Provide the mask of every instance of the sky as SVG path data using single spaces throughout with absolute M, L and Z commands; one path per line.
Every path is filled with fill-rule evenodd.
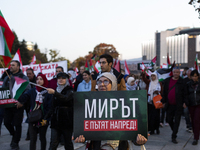
M 24 40 L 29 41 L 36 42 L 43 53 L 46 50 L 54 49 L 60 51 L 60 55 L 72 61 L 81 56 L 83 57 L 88 54 L 89 51 L 93 51 L 94 47 L 100 43 L 113 44 L 117 51 L 122 55 L 122 59 L 130 59 L 142 57 L 141 47 L 142 41 L 153 40 L 156 31 L 162 31 L 180 26 L 195 27 L 200 27 L 200 20 L 198 19 L 198 15 L 193 6 L 188 4 L 189 0 L 128 0 L 50 0 L 2 0 L 1 2 L 0 9 L 11 29 L 15 31 L 20 41 Z

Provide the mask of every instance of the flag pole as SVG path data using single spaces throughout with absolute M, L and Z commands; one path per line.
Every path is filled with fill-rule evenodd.
M 11 79 L 6 69 L 5 68 L 5 67 L 2 62 L 0 58 L 0 62 L 4 69 L 4 70 L 9 78 L 10 79 Z
M 48 89 L 46 87 L 39 85 L 29 81 L 30 84 L 40 87 L 44 89 Z

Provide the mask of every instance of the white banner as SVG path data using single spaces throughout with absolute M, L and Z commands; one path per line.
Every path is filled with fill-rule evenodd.
M 66 74 L 68 69 L 67 66 L 67 61 L 61 61 L 59 62 L 46 63 L 42 64 L 41 63 L 42 73 L 46 75 L 47 79 L 50 80 L 52 79 L 56 72 L 56 67 L 60 66 L 63 67 L 65 73 L 66 71 Z M 39 64 L 35 64 L 33 65 L 24 65 L 22 71 L 23 69 L 23 72 L 26 76 L 26 71 L 28 68 L 32 68 L 34 71 L 35 75 L 37 75 L 37 71 L 39 66 Z M 0 68 L 0 75 L 1 77 L 4 72 L 4 68 Z

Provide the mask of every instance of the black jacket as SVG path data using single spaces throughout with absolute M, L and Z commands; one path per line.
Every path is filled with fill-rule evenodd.
M 175 92 L 176 102 L 177 110 L 182 111 L 183 107 L 184 99 L 184 83 L 182 78 L 180 76 L 178 80 L 176 83 L 175 88 L 174 86 L 175 90 L 176 94 Z M 170 78 L 165 79 L 164 84 L 164 88 L 162 96 L 162 100 L 161 101 L 166 104 L 166 109 L 168 109 L 169 103 L 167 102 L 169 102 L 168 98 L 169 90 L 169 83 L 172 77 L 168 77 Z
M 27 100 L 28 101 L 30 105 L 30 110 L 28 111 L 32 111 L 34 109 L 35 105 L 35 100 L 37 95 L 36 90 L 36 88 L 33 88 L 23 94 L 21 97 L 22 100 L 25 101 Z M 43 116 L 45 116 L 49 111 L 51 107 L 52 99 L 52 95 L 47 93 L 47 92 L 42 95 L 44 97 L 42 107 L 41 107 L 43 112 Z M 50 117 L 45 120 L 48 120 L 49 122 Z
M 79 83 L 81 83 L 83 80 L 83 76 L 80 72 L 79 74 L 76 78 L 76 80 L 74 84 L 74 91 L 78 91 L 77 90 Z
M 58 93 L 57 90 L 53 96 L 53 98 L 51 108 L 50 110 L 45 117 L 46 118 L 50 117 L 48 116 L 52 116 L 51 119 L 51 128 L 60 129 L 73 129 L 73 88 L 70 86 L 66 86 L 62 91 L 61 93 Z
M 188 82 L 187 83 L 185 87 L 185 102 L 187 106 L 191 106 L 200 105 L 200 80 L 197 82 L 196 83 L 192 80 L 191 80 Z

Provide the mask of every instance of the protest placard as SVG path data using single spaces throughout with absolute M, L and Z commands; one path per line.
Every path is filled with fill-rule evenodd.
M 82 135 L 88 140 L 135 140 L 137 135 L 137 134 L 141 134 L 147 138 L 147 98 L 145 89 L 138 91 L 121 91 L 83 92 L 78 92 L 74 93 L 74 137 L 79 137 L 77 136 Z

